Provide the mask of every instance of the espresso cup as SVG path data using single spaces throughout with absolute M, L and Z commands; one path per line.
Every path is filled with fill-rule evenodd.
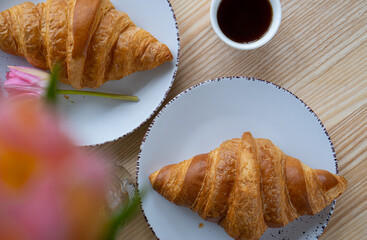
M 217 35 L 223 42 L 232 47 L 237 49 L 244 50 L 248 50 L 255 49 L 265 44 L 271 40 L 277 31 L 279 27 L 281 20 L 281 7 L 280 0 L 269 0 L 270 5 L 272 10 L 272 19 L 269 27 L 267 31 L 257 40 L 246 43 L 240 43 L 232 40 L 227 37 L 222 31 L 219 26 L 217 17 L 218 13 L 218 9 L 222 0 L 212 0 L 210 12 L 210 16 L 212 27 Z

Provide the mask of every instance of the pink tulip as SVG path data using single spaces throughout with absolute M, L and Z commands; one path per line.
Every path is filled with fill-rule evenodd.
M 50 75 L 46 72 L 34 68 L 24 67 L 9 66 L 10 71 L 6 75 L 7 82 L 5 80 L 4 87 L 5 91 L 8 93 L 10 98 L 15 98 L 19 97 L 26 98 L 37 98 L 43 94 L 44 90 L 47 86 L 48 80 Z
M 7 93 L 10 99 L 18 98 L 27 99 L 31 99 L 38 98 L 44 94 L 47 87 L 50 74 L 44 71 L 35 68 L 16 66 L 9 66 L 10 71 L 6 75 L 6 80 L 4 84 L 4 89 Z M 139 101 L 138 97 L 125 95 L 105 93 L 87 91 L 67 90 L 57 90 L 57 93 L 61 94 L 72 95 L 86 95 L 98 97 L 102 97 L 122 100 L 131 101 Z
M 106 164 L 99 159 L 86 153 L 81 149 L 75 147 L 70 139 L 62 132 L 57 118 L 46 110 L 39 101 L 23 101 L 0 103 L 0 239 L 15 240 L 88 240 L 100 239 L 100 232 L 105 218 L 101 215 L 105 200 L 107 169 Z M 33 79 L 36 87 L 39 81 Z

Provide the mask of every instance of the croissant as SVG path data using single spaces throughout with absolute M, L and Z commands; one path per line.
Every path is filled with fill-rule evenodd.
M 316 214 L 347 189 L 347 182 L 345 178 L 324 170 L 312 169 L 295 158 L 286 155 L 268 139 L 254 139 L 250 132 L 245 132 L 242 137 L 226 141 L 208 154 L 201 154 L 180 163 L 166 166 L 150 175 L 149 179 L 154 189 L 170 201 L 178 205 L 188 207 L 199 214 L 203 219 L 217 223 L 234 239 L 253 240 L 259 239 L 267 228 L 282 227 L 300 216 Z
M 58 62 L 61 66 L 60 81 L 77 89 L 85 87 L 96 88 L 110 80 L 117 80 L 135 72 L 149 70 L 173 59 L 171 52 L 166 45 L 161 43 L 148 32 L 135 26 L 127 14 L 116 10 L 109 0 L 47 0 L 47 2 L 37 4 L 26 2 L 8 9 L 0 14 L 0 49 L 8 53 L 25 57 L 29 63 L 36 67 L 44 69 L 49 69 Z

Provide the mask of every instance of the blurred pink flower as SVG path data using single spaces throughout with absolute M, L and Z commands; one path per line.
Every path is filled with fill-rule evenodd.
M 75 147 L 70 139 L 62 133 L 57 118 L 43 107 L 39 100 L 0 103 L 0 233 L 1 239 L 14 240 L 87 240 L 100 239 L 100 233 L 104 221 L 102 210 L 105 202 L 106 180 L 108 172 L 105 163 L 88 154 L 81 149 Z
M 50 75 L 47 72 L 33 68 L 25 67 L 9 66 L 10 71 L 6 75 L 6 80 L 4 84 L 4 89 L 8 94 L 10 98 L 15 98 L 19 97 L 26 98 L 37 98 L 41 96 L 45 90 L 47 86 Z

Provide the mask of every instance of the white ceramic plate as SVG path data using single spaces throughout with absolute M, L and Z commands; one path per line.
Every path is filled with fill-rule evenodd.
M 166 165 L 183 161 L 201 153 L 206 153 L 216 148 L 225 140 L 241 136 L 243 132 L 250 131 L 254 137 L 270 139 L 287 154 L 297 158 L 313 168 L 325 169 L 333 173 L 337 173 L 337 164 L 332 144 L 326 130 L 317 116 L 307 105 L 294 95 L 281 87 L 265 81 L 240 77 L 228 77 L 209 81 L 195 86 L 183 92 L 166 105 L 154 120 L 143 141 L 137 169 L 137 177 L 139 189 L 146 188 L 151 189 L 142 201 L 142 207 L 147 220 L 156 236 L 162 240 L 174 240 L 231 239 L 219 225 L 202 220 L 198 215 L 187 208 L 176 206 L 165 199 L 152 189 L 148 178 L 150 174 Z M 313 216 L 304 216 L 289 224 L 283 228 L 267 230 L 260 240 L 281 239 L 316 239 L 320 236 L 328 222 L 333 210 L 335 201 L 318 214 Z M 197 227 L 201 223 L 205 223 L 203 228 Z
M 179 55 L 179 35 L 174 13 L 169 0 L 110 0 L 118 10 L 126 12 L 134 22 L 138 26 L 148 31 L 160 41 L 168 46 L 172 53 L 174 58 L 170 63 L 166 63 L 152 70 L 144 72 L 137 72 L 118 81 L 111 81 L 96 90 L 84 89 L 90 91 L 95 91 L 138 96 L 141 100 L 136 103 L 95 97 L 71 96 L 67 101 L 63 96 L 59 97 L 59 107 L 67 123 L 70 134 L 76 138 L 76 142 L 80 145 L 94 145 L 114 140 L 131 132 L 137 128 L 144 122 L 149 119 L 162 103 L 166 96 L 174 80 L 177 70 Z M 30 66 L 25 59 L 16 56 L 10 55 L 0 51 L 0 78 L 4 77 L 8 65 L 13 65 Z M 12 0 L 10 1 L 0 1 L 0 11 L 5 10 L 27 0 Z M 59 89 L 73 89 L 69 86 L 59 84 Z M 37 0 L 30 0 L 36 3 L 43 1 Z

